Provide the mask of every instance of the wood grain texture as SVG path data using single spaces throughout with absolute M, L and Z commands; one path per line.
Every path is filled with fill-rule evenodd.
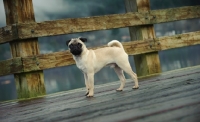
M 186 46 L 190 46 L 200 44 L 200 31 L 196 31 L 198 32 L 192 32 L 183 34 L 179 34 L 174 36 L 167 36 L 158 38 L 159 43 L 160 41 L 161 47 L 160 45 L 161 49 L 161 50 L 165 50 L 169 49 L 182 47 Z M 158 42 L 157 44 L 159 44 Z
M 16 24 L 12 24 L 14 25 L 10 25 L 0 28 L 0 44 L 12 41 L 13 40 L 19 39 L 18 38 L 17 29 Z
M 61 51 L 63 52 L 58 52 L 47 54 L 45 54 L 34 56 L 23 57 L 22 61 L 23 61 L 24 66 L 24 70 L 25 72 L 32 71 L 40 70 L 45 69 L 57 67 L 70 65 L 75 63 L 72 57 L 72 56 L 69 51 Z
M 184 7 L 168 9 L 160 10 L 155 10 L 151 11 L 135 12 L 133 13 L 131 12 L 123 14 L 119 14 L 100 16 L 91 17 L 66 19 L 53 21 L 47 21 L 39 23 L 31 23 L 19 24 L 18 26 L 19 38 L 21 39 L 37 37 L 48 36 L 73 33 L 91 31 L 98 30 L 102 30 L 118 28 L 133 26 L 150 24 L 154 24 L 164 22 L 168 22 L 178 20 L 188 19 L 195 18 L 199 18 L 200 16 L 200 6 L 194 6 L 190 7 Z
M 84 96 L 85 88 L 76 89 L 68 91 L 64 91 L 54 94 L 43 96 L 39 98 L 26 100 L 18 100 L 10 102 L 0 102 L 0 111 L 1 115 L 0 120 L 2 122 L 14 122 L 16 121 L 25 122 L 29 121 L 34 122 L 47 122 L 51 121 L 55 122 L 59 121 L 66 122 L 66 121 L 73 122 L 114 122 L 118 121 L 123 122 L 131 122 L 129 121 L 139 122 L 198 122 L 200 118 L 200 94 L 199 90 L 200 86 L 200 66 L 195 66 L 167 72 L 157 75 L 152 75 L 147 77 L 139 78 L 140 88 L 136 90 L 134 90 L 130 87 L 134 84 L 132 80 L 127 79 L 126 86 L 122 92 L 116 92 L 115 89 L 119 87 L 120 81 L 110 83 L 101 85 L 95 85 L 95 96 L 92 98 L 87 98 Z
M 138 76 L 145 76 L 147 75 L 161 72 L 161 68 L 160 63 L 158 52 L 153 52 L 151 53 L 139 55 L 134 56 L 135 65 L 136 69 L 136 72 Z M 155 34 L 153 25 L 148 25 L 144 26 L 145 25 L 141 26 L 129 27 L 129 29 L 131 40 L 138 40 L 151 39 L 155 38 Z M 150 10 L 150 5 L 149 0 L 125 0 L 126 10 L 126 12 L 139 12 L 147 14 Z M 145 19 L 150 21 L 151 19 L 151 17 L 150 16 L 146 16 Z M 156 18 L 155 16 L 153 19 Z M 136 7 L 133 7 L 134 6 Z M 151 45 L 152 47 L 152 44 Z
M 18 57 L 16 58 L 3 61 L 0 62 L 0 76 L 7 75 L 15 73 L 19 73 L 23 72 L 23 66 L 22 62 L 21 57 Z
M 14 74 L 16 85 L 18 98 L 28 98 L 46 94 L 45 91 L 44 83 L 43 72 L 41 71 L 36 71 L 38 72 L 30 73 L 26 73 Z M 26 23 L 34 22 L 35 20 L 32 2 L 32 0 L 14 0 L 8 1 L 10 0 L 4 0 L 4 5 L 6 16 L 6 21 L 7 25 L 15 24 Z M 20 40 L 18 39 L 14 42 L 10 42 L 11 53 L 13 58 L 20 57 L 28 56 L 33 55 L 31 56 L 39 54 L 39 47 L 37 38 L 32 38 L 30 39 Z
M 6 33 L 5 33 L 3 29 L 7 27 L 0 28 L 0 44 L 12 41 L 18 39 L 18 38 L 23 39 L 38 37 L 49 36 L 50 36 L 73 33 L 90 31 L 99 30 L 103 30 L 110 29 L 127 27 L 134 26 L 151 24 L 155 24 L 174 21 L 187 19 L 198 18 L 200 17 L 200 6 L 193 6 L 174 8 L 157 10 L 153 10 L 151 11 L 146 9 L 142 4 L 140 5 L 141 11 L 136 12 L 135 10 L 139 8 L 138 7 L 133 5 L 136 5 L 136 1 L 132 1 L 126 0 L 128 1 L 124 4 L 134 3 L 128 7 L 126 5 L 126 9 L 128 13 L 122 14 L 115 14 L 111 15 L 99 16 L 80 18 L 73 18 L 60 20 L 50 21 L 46 21 L 38 23 L 36 23 L 32 20 L 29 18 L 34 18 L 33 15 L 30 16 L 24 13 L 23 13 L 22 17 L 28 17 L 31 21 L 28 22 L 24 20 L 20 19 L 18 20 L 19 22 L 12 20 L 7 20 L 7 24 L 8 23 L 12 22 L 17 24 L 13 25 L 12 24 L 12 28 L 10 31 L 15 33 Z M 18 15 L 13 13 L 9 12 L 6 17 L 8 18 L 13 16 L 14 19 L 19 19 Z M 9 5 L 5 4 L 5 10 L 7 10 Z M 15 34 L 17 28 L 18 33 L 16 33 Z

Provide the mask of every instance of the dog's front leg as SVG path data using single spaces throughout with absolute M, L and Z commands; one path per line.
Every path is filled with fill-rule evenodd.
M 84 78 L 86 87 L 86 92 L 85 96 L 87 96 L 89 93 L 89 82 L 88 84 L 89 80 L 88 82 L 88 77 L 86 73 L 82 73 L 84 74 Z
M 87 74 L 88 78 L 89 91 L 89 95 L 88 93 L 87 97 L 93 97 L 94 93 L 94 73 L 89 73 Z

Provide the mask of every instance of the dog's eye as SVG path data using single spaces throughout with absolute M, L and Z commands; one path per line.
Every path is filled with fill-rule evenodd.
M 81 47 L 82 47 L 82 44 L 78 43 L 78 46 Z

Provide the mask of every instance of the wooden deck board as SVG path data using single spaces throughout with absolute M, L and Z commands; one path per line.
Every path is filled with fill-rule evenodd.
M 54 94 L 45 96 L 40 98 L 21 101 L 8 102 L 0 103 L 0 122 L 25 121 L 87 121 L 85 122 L 94 121 L 103 121 L 101 122 L 110 121 L 134 121 L 138 122 L 157 121 L 177 121 L 186 122 L 190 121 L 195 122 L 200 119 L 200 66 L 193 67 L 165 73 L 141 78 L 139 80 L 140 88 L 137 90 L 132 90 L 133 82 L 129 79 L 123 92 L 116 92 L 115 89 L 119 87 L 119 82 L 112 83 L 96 86 L 95 90 L 95 94 L 94 98 L 86 98 L 84 95 L 85 91 L 83 88 Z

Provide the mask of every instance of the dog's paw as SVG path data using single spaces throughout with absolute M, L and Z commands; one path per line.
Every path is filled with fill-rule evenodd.
M 88 97 L 93 97 L 93 95 L 88 94 L 87 97 L 90 98 Z
M 89 92 L 87 96 L 88 97 L 93 97 L 94 93 L 93 92 Z
M 138 89 L 140 87 L 138 86 L 133 86 L 133 89 Z
M 120 92 L 124 90 L 119 88 L 115 90 L 118 92 Z

